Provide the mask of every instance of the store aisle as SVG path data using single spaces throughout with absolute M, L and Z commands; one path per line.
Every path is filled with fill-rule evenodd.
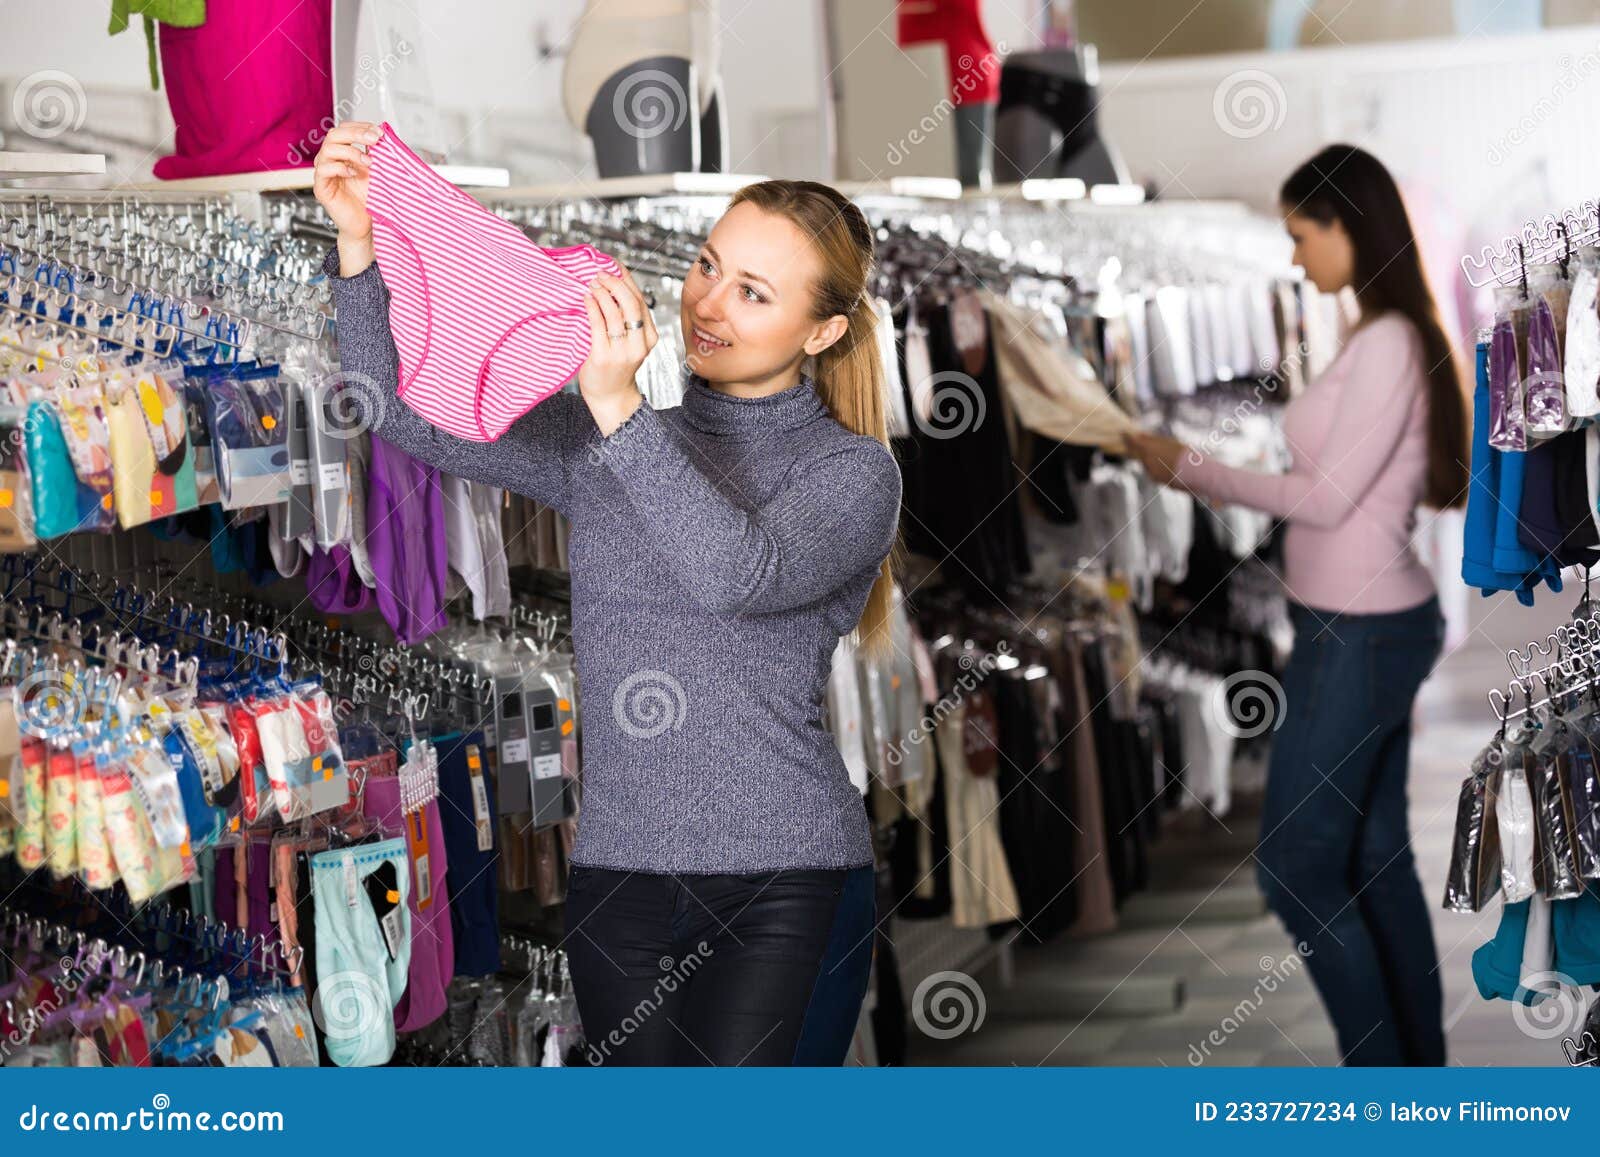
M 1153 888 L 1128 902 L 1124 931 L 1099 940 L 1016 949 L 1016 984 L 1003 988 L 992 970 L 978 977 L 987 1004 L 981 1028 L 949 1040 L 937 1040 L 912 1028 L 910 1063 L 961 1065 L 1209 1065 L 1245 1067 L 1337 1064 L 1334 1037 L 1302 962 L 1292 955 L 1288 935 L 1262 905 L 1250 859 L 1259 817 L 1243 803 L 1220 824 L 1208 818 L 1206 830 L 1171 834 L 1156 845 Z M 1437 906 L 1446 873 L 1457 793 L 1469 761 L 1485 740 L 1491 717 L 1484 693 L 1506 677 L 1505 651 L 1564 621 L 1576 596 L 1552 595 L 1530 611 L 1502 598 L 1473 607 L 1477 620 L 1468 639 L 1442 662 L 1419 698 L 1420 727 L 1413 748 L 1411 828 L 1426 895 Z M 1480 999 L 1470 976 L 1471 953 L 1495 931 L 1499 906 L 1473 917 L 1435 909 L 1434 931 L 1444 973 L 1445 1014 L 1452 1065 L 1562 1065 L 1561 1026 L 1520 1028 L 1509 1003 Z

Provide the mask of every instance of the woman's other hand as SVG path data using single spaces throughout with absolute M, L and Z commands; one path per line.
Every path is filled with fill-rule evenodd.
M 628 269 L 621 268 L 621 278 L 602 273 L 589 284 L 585 301 L 591 326 L 591 352 L 578 373 L 578 386 L 604 436 L 608 435 L 644 402 L 634 378 L 659 338 L 645 299 Z
M 1149 476 L 1156 482 L 1163 485 L 1171 485 L 1175 482 L 1178 468 L 1183 456 L 1191 452 L 1185 443 L 1163 435 L 1140 432 L 1124 435 L 1125 454 L 1140 462 Z
M 313 194 L 339 230 L 340 276 L 351 277 L 365 269 L 373 260 L 371 217 L 366 207 L 370 167 L 366 147 L 382 139 L 381 127 L 369 122 L 345 121 L 333 128 L 324 140 L 314 162 Z

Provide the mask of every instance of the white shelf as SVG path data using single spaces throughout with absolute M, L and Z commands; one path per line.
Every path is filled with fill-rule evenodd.
M 142 191 L 163 190 L 221 193 L 291 191 L 306 191 L 312 188 L 314 170 L 310 167 L 160 181 L 132 183 L 118 187 Z M 460 188 L 504 188 L 510 185 L 509 169 L 488 166 L 446 165 L 431 166 L 435 172 Z
M 599 178 L 583 181 L 545 183 L 509 188 L 490 197 L 494 200 L 556 201 L 561 200 L 600 200 L 679 195 L 690 196 L 729 196 L 744 186 L 767 179 L 760 175 L 722 173 L 674 172 L 614 178 Z
M 105 171 L 105 156 L 101 154 L 0 151 L 0 180 L 42 177 L 56 177 L 74 175 L 103 175 Z

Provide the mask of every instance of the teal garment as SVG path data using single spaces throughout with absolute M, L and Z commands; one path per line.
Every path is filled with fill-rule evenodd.
M 1524 947 L 1531 900 L 1503 904 L 1501 920 L 1494 937 L 1476 950 L 1473 954 L 1471 965 L 1474 978 L 1481 996 L 1487 999 L 1506 999 L 1532 1005 L 1538 994 L 1522 987 L 1520 980 Z
M 56 414 L 48 403 L 36 400 L 29 404 L 25 433 L 30 474 L 36 536 L 41 539 L 54 538 L 77 531 L 82 523 L 80 485 Z
M 235 573 L 246 569 L 237 529 L 230 525 L 228 513 L 218 505 L 212 504 L 207 507 L 211 528 L 209 543 L 212 565 L 219 574 Z
M 1588 883 L 1582 896 L 1568 900 L 1557 901 L 1552 904 L 1553 927 L 1555 946 L 1552 970 L 1577 985 L 1600 985 L 1600 898 L 1593 883 Z

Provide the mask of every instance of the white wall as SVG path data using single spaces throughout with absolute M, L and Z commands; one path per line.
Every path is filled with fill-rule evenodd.
M 427 57 L 439 106 L 448 113 L 449 135 L 460 144 L 458 160 L 493 161 L 511 167 L 519 180 L 563 179 L 592 172 L 588 141 L 568 124 L 560 102 L 561 58 L 540 59 L 539 39 L 560 46 L 584 7 L 579 0 L 410 0 L 425 32 L 421 50 Z M 818 0 L 721 0 L 722 66 L 730 113 L 731 167 L 743 172 L 824 177 L 820 109 L 824 74 Z M 142 143 L 142 147 L 115 148 L 116 141 L 85 142 L 111 151 L 119 177 L 148 179 L 149 162 L 171 148 L 171 125 L 162 96 L 149 93 L 142 31 L 138 23 L 116 38 L 106 35 L 108 5 L 90 0 L 50 4 L 34 0 L 0 0 L 0 83 L 0 119 L 7 119 L 12 83 L 42 70 L 64 71 L 84 87 L 88 115 L 84 128 Z M 1029 29 L 1033 0 L 985 0 L 985 17 L 992 39 L 1014 49 L 1033 43 Z M 892 39 L 891 22 L 881 30 Z

